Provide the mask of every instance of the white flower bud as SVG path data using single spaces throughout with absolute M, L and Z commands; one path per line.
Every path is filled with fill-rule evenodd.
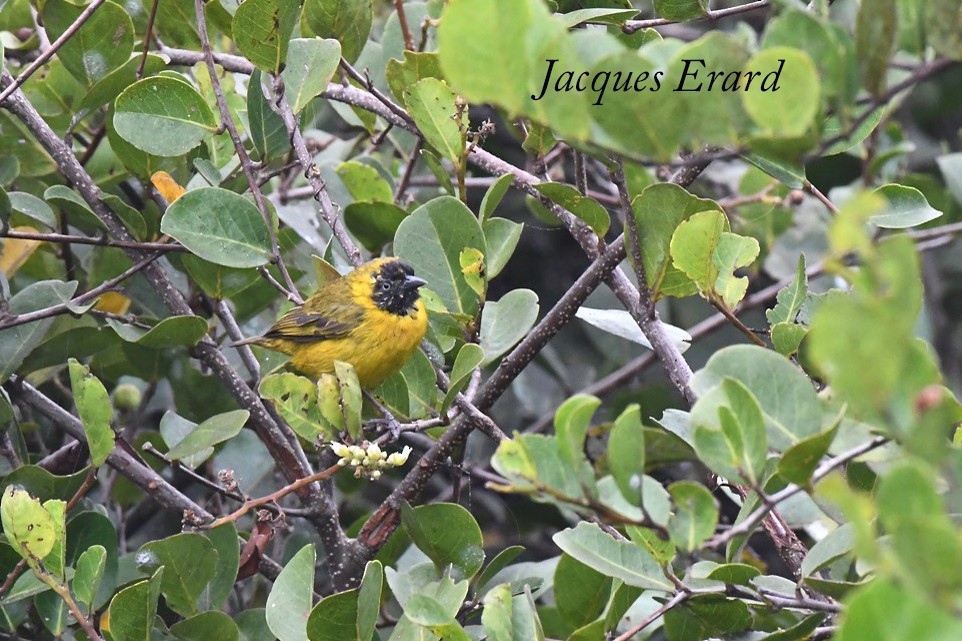
M 329 445 L 334 454 L 341 458 L 347 457 L 349 453 L 349 448 L 345 444 L 338 442 L 333 442 Z
M 398 467 L 404 465 L 407 461 L 412 450 L 410 446 L 405 446 L 401 452 L 392 453 L 386 460 L 387 465 Z

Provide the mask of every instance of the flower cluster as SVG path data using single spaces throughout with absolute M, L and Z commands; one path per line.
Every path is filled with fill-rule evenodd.
M 405 464 L 411 452 L 411 447 L 405 446 L 402 451 L 389 454 L 381 450 L 377 444 L 366 441 L 359 445 L 348 445 L 338 442 L 331 443 L 330 448 L 339 458 L 338 465 L 354 467 L 354 476 L 358 478 L 365 476 L 373 481 L 381 476 L 383 468 L 390 467 L 398 467 Z

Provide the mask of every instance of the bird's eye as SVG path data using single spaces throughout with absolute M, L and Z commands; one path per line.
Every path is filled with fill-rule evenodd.
M 389 282 L 383 280 L 380 284 L 380 288 L 382 291 L 386 291 L 390 290 L 391 286 Z

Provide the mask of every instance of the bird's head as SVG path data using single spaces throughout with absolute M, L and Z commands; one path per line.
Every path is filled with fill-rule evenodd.
M 399 259 L 393 258 L 374 262 L 372 266 L 371 273 L 373 280 L 372 300 L 379 309 L 401 316 L 409 314 L 415 307 L 417 302 L 420 297 L 419 288 L 425 285 L 426 281 L 415 276 L 413 268 Z

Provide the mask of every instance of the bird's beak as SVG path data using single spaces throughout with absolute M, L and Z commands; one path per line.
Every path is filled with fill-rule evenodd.
M 419 288 L 427 284 L 427 281 L 421 278 L 414 276 L 407 276 L 402 286 L 403 290 L 410 290 Z

